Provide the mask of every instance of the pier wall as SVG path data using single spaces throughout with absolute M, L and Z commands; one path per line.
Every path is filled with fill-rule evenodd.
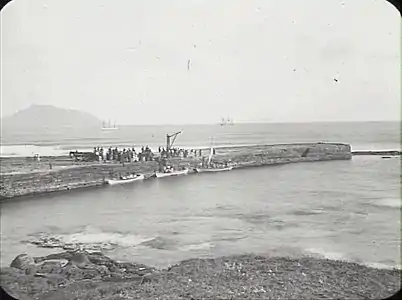
M 105 179 L 115 178 L 117 176 L 135 172 L 144 174 L 147 177 L 151 176 L 154 171 L 158 169 L 158 162 L 154 161 L 150 162 L 141 162 L 121 164 L 115 163 L 95 163 L 78 166 L 67 166 L 63 169 L 29 172 L 25 172 L 1 174 L 0 181 L 0 196 L 2 199 L 35 194 L 68 190 L 87 187 L 104 185 Z M 238 168 L 253 167 L 288 163 L 322 161 L 333 160 L 348 160 L 352 158 L 351 147 L 346 144 L 312 143 L 307 144 L 286 144 L 255 146 L 217 148 L 213 161 L 229 161 L 229 163 L 234 169 Z M 201 158 L 188 158 L 184 159 L 176 158 L 170 159 L 170 164 L 175 167 L 186 167 L 193 168 L 198 166 L 201 162 Z M 205 151 L 204 156 L 209 156 Z M 5 163 L 4 159 L 1 164 Z

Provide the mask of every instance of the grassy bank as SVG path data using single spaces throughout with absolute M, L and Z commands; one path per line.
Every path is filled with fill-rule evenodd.
M 312 258 L 308 257 L 296 259 L 281 257 L 268 257 L 252 255 L 231 256 L 214 259 L 191 259 L 162 270 L 158 270 L 142 265 L 130 263 L 119 263 L 101 254 L 74 254 L 66 252 L 32 260 L 30 264 L 14 264 L 17 268 L 5 268 L 1 270 L 1 285 L 9 292 L 20 299 L 30 299 L 87 300 L 158 299 L 361 299 L 384 299 L 400 290 L 401 270 L 383 270 L 371 268 L 352 263 Z

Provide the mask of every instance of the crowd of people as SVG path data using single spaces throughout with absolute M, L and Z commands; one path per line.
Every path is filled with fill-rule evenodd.
M 158 151 L 159 152 L 161 157 L 182 157 L 182 158 L 202 156 L 202 150 L 200 149 L 192 149 L 172 148 L 167 150 L 164 148 L 159 146 Z
M 149 161 L 154 160 L 154 154 L 150 148 L 147 146 L 141 148 L 141 151 L 137 153 L 134 147 L 130 148 L 126 148 L 120 149 L 117 147 L 114 148 L 110 147 L 107 150 L 102 147 L 94 147 L 94 154 L 99 157 L 99 162 L 115 161 L 123 163 L 126 162 Z
M 141 147 L 141 151 L 137 152 L 134 147 L 130 148 L 126 148 L 120 149 L 117 147 L 110 147 L 106 149 L 102 147 L 94 147 L 93 154 L 98 158 L 100 162 L 106 162 L 111 161 L 123 163 L 126 162 L 151 161 L 155 160 L 155 155 L 148 145 L 144 147 Z M 202 149 L 194 149 L 172 148 L 167 150 L 163 147 L 158 147 L 158 153 L 161 158 L 174 157 L 188 158 L 189 157 L 202 157 Z

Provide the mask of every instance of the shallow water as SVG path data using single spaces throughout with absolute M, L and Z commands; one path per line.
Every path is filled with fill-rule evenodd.
M 254 252 L 268 254 L 297 256 L 306 254 L 353 261 L 380 267 L 400 266 L 400 158 L 388 159 L 361 156 L 349 161 L 336 161 L 294 164 L 237 170 L 213 174 L 202 174 L 152 180 L 119 186 L 35 197 L 1 204 L 2 245 L 1 262 L 3 266 L 9 264 L 16 255 L 25 252 L 36 255 L 62 251 L 45 249 L 22 242 L 43 235 L 56 237 L 66 242 L 78 242 L 90 244 L 107 243 L 115 248 L 105 253 L 117 259 L 141 262 L 162 267 L 191 257 L 207 257 Z

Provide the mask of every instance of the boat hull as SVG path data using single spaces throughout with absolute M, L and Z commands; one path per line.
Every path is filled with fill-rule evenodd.
M 111 185 L 123 184 L 143 180 L 145 179 L 145 177 L 144 175 L 140 175 L 134 178 L 124 179 L 116 179 L 108 180 L 108 184 Z
M 196 171 L 194 172 L 201 173 L 214 172 L 218 172 L 229 171 L 233 169 L 233 167 L 228 167 L 226 168 L 199 168 L 193 169 Z
M 115 131 L 119 129 L 120 128 L 103 128 L 100 130 L 105 131 Z
M 156 178 L 161 178 L 173 176 L 186 175 L 187 175 L 189 170 L 187 168 L 186 170 L 171 172 L 173 173 L 162 173 L 156 172 L 155 175 Z

